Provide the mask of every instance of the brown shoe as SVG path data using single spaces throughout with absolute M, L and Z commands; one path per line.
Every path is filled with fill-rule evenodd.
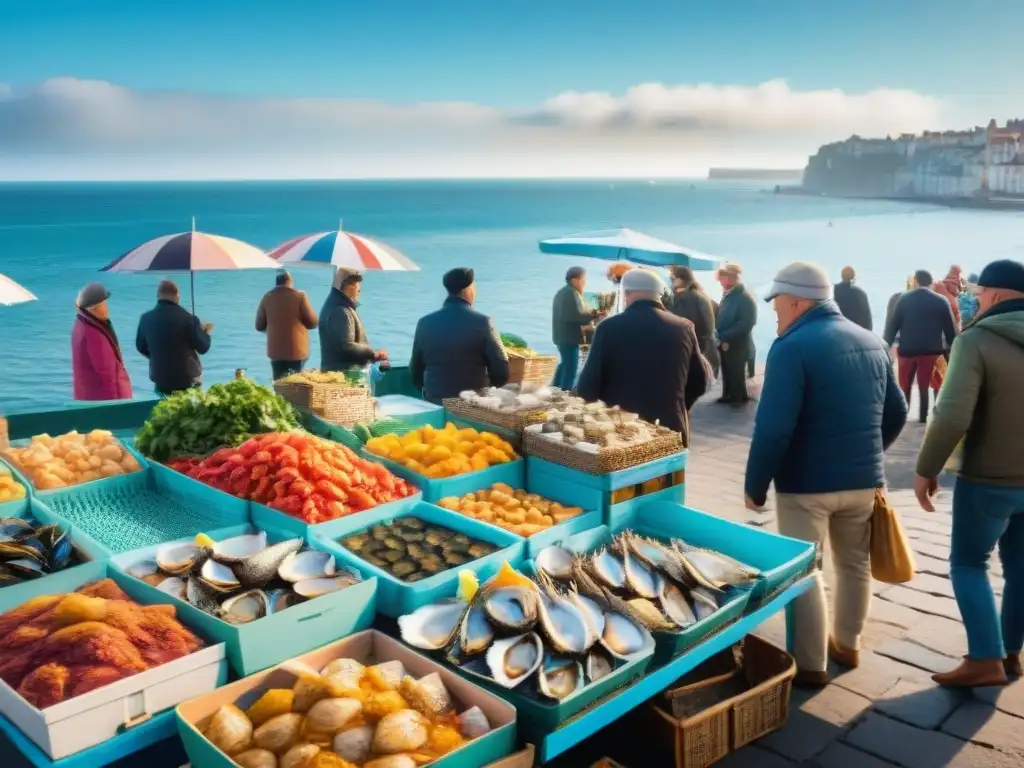
M 1007 676 L 1013 678 L 1017 678 L 1024 677 L 1024 669 L 1022 669 L 1021 655 L 1018 653 L 1009 653 L 1003 663 Z
M 818 689 L 826 687 L 830 681 L 827 671 L 810 671 L 802 670 L 798 671 L 793 681 L 795 687 L 807 689 Z
M 839 666 L 849 669 L 856 669 L 859 665 L 859 651 L 854 649 L 849 649 L 842 646 L 831 637 L 829 638 L 828 649 L 829 657 Z
M 1003 660 L 999 659 L 973 660 L 965 657 L 960 666 L 949 672 L 932 675 L 932 679 L 941 686 L 963 688 L 997 686 L 1007 685 L 1008 680 Z

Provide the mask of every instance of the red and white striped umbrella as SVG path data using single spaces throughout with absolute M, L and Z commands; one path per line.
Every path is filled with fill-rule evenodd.
M 339 229 L 333 231 L 304 235 L 285 242 L 267 253 L 281 266 L 321 265 L 357 270 L 418 271 L 419 267 L 396 248 L 373 238 Z
M 29 302 L 36 300 L 36 296 L 11 279 L 0 273 L 0 305 L 9 306 Z

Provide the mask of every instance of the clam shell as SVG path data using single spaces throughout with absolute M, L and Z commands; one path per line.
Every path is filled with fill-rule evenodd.
M 303 542 L 301 538 L 287 540 L 267 547 L 261 551 L 247 557 L 231 566 L 241 584 L 247 587 L 265 587 L 277 574 L 278 568 L 287 556 L 302 549 Z
M 333 751 L 345 760 L 360 766 L 369 758 L 375 730 L 374 725 L 363 725 L 343 731 L 335 736 L 332 745 Z
M 430 722 L 420 713 L 409 708 L 388 714 L 379 721 L 373 738 L 372 751 L 384 755 L 414 751 L 420 748 L 427 742 L 429 734 L 428 730 Z
M 294 584 L 293 589 L 295 594 L 306 599 L 310 599 L 344 589 L 357 582 L 350 577 L 345 575 L 331 577 L 307 579 Z
M 482 710 L 477 706 L 473 706 L 458 716 L 458 724 L 461 735 L 467 739 L 474 739 L 484 735 L 489 732 L 491 728 L 486 716 Z
M 557 700 L 562 700 L 584 687 L 584 673 L 583 666 L 578 661 L 547 655 L 538 673 L 538 689 L 544 696 Z
M 399 618 L 398 623 L 401 637 L 408 645 L 425 650 L 438 650 L 449 645 L 461 628 L 463 618 L 469 608 L 467 603 L 460 601 L 447 601 L 427 605 Z
M 266 593 L 260 590 L 250 590 L 232 597 L 223 602 L 220 607 L 220 616 L 226 622 L 237 625 L 249 623 L 267 615 L 269 611 L 269 601 Z
M 255 534 L 240 535 L 214 543 L 212 557 L 221 562 L 228 564 L 239 562 L 266 549 L 267 545 L 267 536 L 265 532 L 261 531 Z
M 166 593 L 183 600 L 186 600 L 187 581 L 177 576 L 163 578 L 156 587 L 160 591 Z
M 506 688 L 514 688 L 532 675 L 541 665 L 544 652 L 543 642 L 537 633 L 532 632 L 495 641 L 488 650 L 486 657 L 487 666 L 494 681 Z
M 160 570 L 171 575 L 182 575 L 193 569 L 204 557 L 204 550 L 193 542 L 179 542 L 162 546 L 157 549 L 155 560 Z
M 567 580 L 571 578 L 573 567 L 573 554 L 561 546 L 553 545 L 544 548 L 536 555 L 535 562 L 537 569 L 543 571 L 552 578 L 559 580 Z
M 330 577 L 334 575 L 336 571 L 334 556 L 329 553 L 318 550 L 307 549 L 302 551 L 292 553 L 285 557 L 278 568 L 278 576 L 285 581 L 295 583 L 310 579 L 317 579 Z
M 229 592 L 239 588 L 241 584 L 230 567 L 209 558 L 202 566 L 200 573 L 200 579 L 210 588 L 218 592 Z
M 506 586 L 491 590 L 482 597 L 483 607 L 488 619 L 498 628 L 510 632 L 525 632 L 533 628 L 539 617 L 539 598 L 537 590 L 524 586 Z

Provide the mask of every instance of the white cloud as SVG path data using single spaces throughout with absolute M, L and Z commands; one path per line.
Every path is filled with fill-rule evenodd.
M 88 177 L 101 165 L 110 176 L 169 178 L 183 175 L 284 177 L 309 174 L 320 176 L 617 175 L 636 169 L 636 175 L 681 175 L 715 164 L 761 163 L 770 166 L 799 164 L 821 142 L 857 133 L 870 135 L 943 126 L 951 106 L 916 92 L 886 89 L 854 94 L 837 91 L 795 91 L 779 79 L 756 86 L 641 84 L 618 96 L 601 92 L 564 92 L 526 110 L 503 110 L 488 105 L 463 102 L 390 103 L 381 101 L 305 98 L 250 98 L 166 91 L 135 91 L 109 82 L 60 77 L 29 87 L 0 86 L 0 175 Z

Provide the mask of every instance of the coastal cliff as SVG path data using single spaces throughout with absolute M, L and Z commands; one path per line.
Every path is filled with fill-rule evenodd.
M 941 200 L 951 202 L 1024 201 L 1024 120 L 1011 120 L 1002 128 L 993 120 L 988 126 L 962 131 L 929 132 L 876 139 L 853 136 L 843 141 L 824 145 L 808 160 L 801 187 L 789 191 L 844 197 Z

